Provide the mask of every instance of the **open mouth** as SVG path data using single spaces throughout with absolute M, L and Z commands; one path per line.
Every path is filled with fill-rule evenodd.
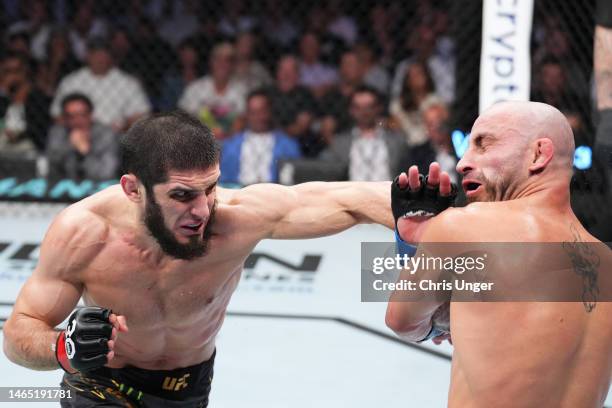
M 203 225 L 203 223 L 200 223 L 196 224 L 190 224 L 181 226 L 181 230 L 190 235 L 199 233 Z
M 483 184 L 473 181 L 464 181 L 462 184 L 463 188 L 465 192 L 468 196 L 475 193 L 479 190 L 482 185 Z

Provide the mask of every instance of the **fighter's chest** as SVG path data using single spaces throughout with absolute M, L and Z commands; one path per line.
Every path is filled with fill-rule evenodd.
M 219 305 L 224 304 L 235 285 L 237 266 L 230 262 L 210 262 L 205 261 L 193 262 L 155 262 L 134 254 L 116 253 L 111 262 L 100 260 L 91 265 L 86 274 L 85 285 L 85 296 L 93 302 L 102 306 L 115 308 L 117 312 L 126 314 L 132 321 L 136 320 L 143 323 L 153 320 L 158 321 L 197 318 L 203 314 L 212 313 Z

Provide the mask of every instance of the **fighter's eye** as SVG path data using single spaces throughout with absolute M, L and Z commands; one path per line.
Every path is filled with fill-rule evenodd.
M 171 198 L 176 200 L 183 201 L 184 201 L 190 198 L 190 193 L 183 191 L 176 191 L 171 194 Z

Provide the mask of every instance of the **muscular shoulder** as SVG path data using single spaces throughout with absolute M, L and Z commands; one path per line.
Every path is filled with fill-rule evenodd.
M 77 203 L 63 210 L 54 220 L 49 228 L 41 246 L 39 267 L 45 274 L 65 277 L 69 275 L 74 278 L 74 274 L 86 267 L 100 252 L 106 243 L 109 231 L 109 226 L 105 219 L 81 203 Z
M 238 213 L 250 216 L 257 214 L 259 216 L 270 216 L 279 213 L 279 209 L 288 204 L 295 199 L 295 190 L 281 185 L 263 183 L 253 185 L 239 189 L 220 189 L 219 202 L 225 204 L 231 208 L 240 212 Z
M 489 231 L 504 220 L 499 218 L 499 211 L 494 209 L 491 203 L 473 203 L 466 207 L 450 208 L 439 214 L 429 221 L 429 224 L 423 236 L 423 241 L 440 242 L 457 242 L 490 241 L 493 239 L 488 239 Z

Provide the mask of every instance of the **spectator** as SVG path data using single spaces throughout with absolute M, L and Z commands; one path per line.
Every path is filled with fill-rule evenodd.
M 227 0 L 222 3 L 224 7 L 224 14 L 221 16 L 219 24 L 219 32 L 227 38 L 235 39 L 240 33 L 254 30 L 257 25 L 257 19 L 245 12 L 245 5 L 243 0 Z
M 349 111 L 349 107 L 351 99 L 355 90 L 362 85 L 363 72 L 356 53 L 349 50 L 342 55 L 340 66 L 340 80 L 338 85 L 330 90 L 322 99 L 320 104 L 323 115 L 320 122 L 320 134 L 327 144 L 330 144 L 335 134 L 343 132 L 349 129 L 352 125 L 353 120 Z
M 166 111 L 176 109 L 178 101 L 185 88 L 192 83 L 203 74 L 203 69 L 199 53 L 200 49 L 194 40 L 189 39 L 182 42 L 177 49 L 177 54 L 178 58 L 175 65 L 166 72 L 162 81 L 162 87 L 161 96 L 158 105 L 159 111 Z
M 406 147 L 403 139 L 400 135 L 378 126 L 382 108 L 380 96 L 376 90 L 363 86 L 355 90 L 351 99 L 350 112 L 355 124 L 353 128 L 347 132 L 336 136 L 329 148 L 321 154 L 321 159 L 341 163 L 345 163 L 348 169 L 349 181 L 378 181 L 389 180 L 401 171 L 402 158 L 405 152 Z
M 287 52 L 298 36 L 298 30 L 295 24 L 287 16 L 286 6 L 288 3 L 282 0 L 266 0 L 265 5 L 265 11 L 262 20 L 262 29 L 265 40 L 271 43 L 276 47 Z
M 107 36 L 108 32 L 107 24 L 105 20 L 95 15 L 95 2 L 92 0 L 83 0 L 76 3 L 76 10 L 73 16 L 69 34 L 73 52 L 76 57 L 81 61 L 85 61 L 88 57 L 88 43 L 91 39 L 98 38 L 102 38 Z
M 133 47 L 133 41 L 131 33 L 124 27 L 117 26 L 112 28 L 109 38 L 111 49 L 111 54 L 116 65 L 121 69 L 129 72 L 129 68 L 124 64 Z
M 309 88 L 314 95 L 318 98 L 322 97 L 338 80 L 338 76 L 336 70 L 330 66 L 325 64 L 320 61 L 320 45 L 318 36 L 312 32 L 307 32 L 301 37 L 300 44 L 300 83 Z
M 136 77 L 144 87 L 151 101 L 153 101 L 154 108 L 158 108 L 158 101 L 160 97 L 162 80 L 163 76 L 175 58 L 175 54 L 172 48 L 158 35 L 156 26 L 148 18 L 142 17 L 137 26 L 134 34 L 133 45 L 124 60 L 124 69 L 128 72 Z
M 355 45 L 354 50 L 360 65 L 363 72 L 363 84 L 375 88 L 380 93 L 384 95 L 389 95 L 390 77 L 386 70 L 379 62 L 379 52 L 375 50 L 372 44 L 367 39 L 359 39 Z
M 270 74 L 260 61 L 255 59 L 255 50 L 259 48 L 257 44 L 259 38 L 250 32 L 243 32 L 236 38 L 236 70 L 235 75 L 237 80 L 242 81 L 248 92 L 270 85 L 272 81 Z
M 344 8 L 343 0 L 328 0 L 326 10 L 328 17 L 327 31 L 330 33 L 343 40 L 346 46 L 353 46 L 357 38 L 357 25 L 354 18 L 346 14 Z
M 392 97 L 398 96 L 401 91 L 406 72 L 409 66 L 416 61 L 425 61 L 432 77 L 436 92 L 446 104 L 452 104 L 454 100 L 455 88 L 455 59 L 452 41 L 445 37 L 439 41 L 433 28 L 421 23 L 415 30 L 411 31 L 407 38 L 407 47 L 410 54 L 407 58 L 401 61 L 397 66 L 393 80 L 391 92 Z
M 423 105 L 422 113 L 425 130 L 426 140 L 424 143 L 411 147 L 407 155 L 408 159 L 406 164 L 402 167 L 408 168 L 411 165 L 416 164 L 420 170 L 425 171 L 433 161 L 437 161 L 440 165 L 441 170 L 448 172 L 452 182 L 456 183 L 458 178 L 455 167 L 457 163 L 457 159 L 452 145 L 450 131 L 450 126 L 448 125 L 449 115 L 448 109 L 444 103 L 440 101 L 431 100 Z
M 50 34 L 46 46 L 45 59 L 39 64 L 38 69 L 37 81 L 41 90 L 52 98 L 61 79 L 76 69 L 80 68 L 81 64 L 77 58 L 73 54 L 67 31 L 60 28 L 55 28 Z
M 197 80 L 190 84 L 185 90 L 179 102 L 180 108 L 200 118 L 213 132 L 217 139 L 223 139 L 241 128 L 240 116 L 244 114 L 246 90 L 241 82 L 234 80 L 235 60 L 235 49 L 230 43 L 221 43 L 213 49 L 210 60 L 210 68 L 211 74 Z
M 33 84 L 27 56 L 21 53 L 9 52 L 2 58 L 0 77 L 0 115 L 3 127 L 0 134 L 0 150 L 5 151 L 23 152 L 28 151 L 32 152 L 44 150 L 46 142 L 46 134 L 50 121 L 48 113 L 50 98 Z
M 315 99 L 307 88 L 299 85 L 299 63 L 296 57 L 287 54 L 278 61 L 276 73 L 276 85 L 268 89 L 272 106 L 272 114 L 282 129 L 290 136 L 299 141 L 303 156 L 316 157 L 325 145 L 311 130 L 317 108 Z
M 569 101 L 578 99 L 568 88 L 567 74 L 560 61 L 553 57 L 548 57 L 543 59 L 542 63 L 537 69 L 537 80 L 534 84 L 534 88 L 532 92 L 531 100 L 546 103 L 556 107 L 561 107 Z
M 88 96 L 96 108 L 94 112 L 94 120 L 111 127 L 117 133 L 124 131 L 138 119 L 150 112 L 150 105 L 142 88 L 137 80 L 115 66 L 108 44 L 103 38 L 93 38 L 88 45 L 87 66 L 80 69 L 66 76 L 60 83 L 52 104 L 51 113 L 54 118 L 60 118 L 60 103 L 66 95 L 75 92 L 81 92 Z
M 397 46 L 394 39 L 395 35 L 395 29 L 397 25 L 396 19 L 404 13 L 396 11 L 397 2 L 388 7 L 381 3 L 377 3 L 369 10 L 368 19 L 367 32 L 362 36 L 373 38 L 367 42 L 371 42 L 373 48 L 379 50 L 381 54 L 379 58 L 383 67 L 390 69 L 394 60 Z
M 45 58 L 45 44 L 47 43 L 51 27 L 49 20 L 48 5 L 46 1 L 40 0 L 28 0 L 22 2 L 23 11 L 27 18 L 11 25 L 8 29 L 9 37 L 21 33 L 27 34 L 28 38 L 27 44 L 28 50 L 20 50 L 40 61 Z
M 433 101 L 442 101 L 435 93 L 433 81 L 426 65 L 420 62 L 413 62 L 406 70 L 401 92 L 399 96 L 392 99 L 389 110 L 392 116 L 392 122 L 394 126 L 398 128 L 405 134 L 408 145 L 414 145 L 421 144 L 427 140 L 426 131 L 423 121 L 422 106 Z
M 176 46 L 184 40 L 193 36 L 198 30 L 199 22 L 199 17 L 202 12 L 201 6 L 206 3 L 195 0 L 185 0 L 179 1 L 166 2 L 166 6 L 171 8 L 169 17 L 167 16 L 162 20 L 163 22 L 159 30 L 161 37 L 171 45 Z
M 64 178 L 79 180 L 83 179 L 98 180 L 109 180 L 117 176 L 118 158 L 118 138 L 110 128 L 97 122 L 93 119 L 93 112 L 94 108 L 90 99 L 83 94 L 73 93 L 64 97 L 61 103 L 63 124 L 57 124 L 51 128 L 46 153 L 49 163 L 49 175 L 51 179 Z
M 273 130 L 270 100 L 268 94 L 262 91 L 255 91 L 248 96 L 247 103 L 247 129 L 243 132 L 237 134 L 226 140 L 223 144 L 221 156 L 221 182 L 232 183 L 239 183 L 243 185 L 265 182 L 277 182 L 277 161 L 282 158 L 296 158 L 300 157 L 299 147 L 296 141 L 292 139 L 281 131 Z

